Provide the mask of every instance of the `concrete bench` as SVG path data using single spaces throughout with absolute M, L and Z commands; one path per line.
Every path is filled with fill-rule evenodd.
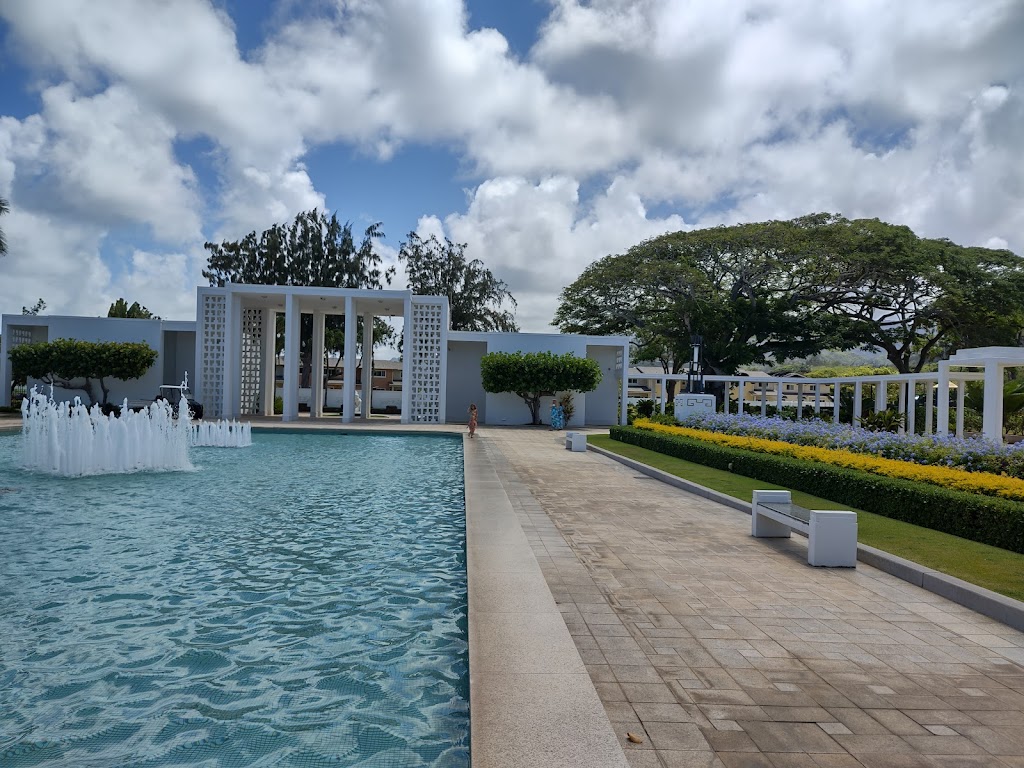
M 575 452 L 585 452 L 587 449 L 586 434 L 573 431 L 568 431 L 565 437 L 565 449 Z
M 855 567 L 857 556 L 857 518 L 855 512 L 847 511 L 811 510 L 793 504 L 790 491 L 766 490 L 755 490 L 752 497 L 751 514 L 751 533 L 756 538 L 789 538 L 793 529 L 808 535 L 808 563 L 813 566 L 826 567 Z

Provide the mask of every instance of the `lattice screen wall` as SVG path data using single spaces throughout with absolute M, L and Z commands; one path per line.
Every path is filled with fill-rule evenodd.
M 244 309 L 242 313 L 240 413 L 244 415 L 257 415 L 261 412 L 260 403 L 262 354 L 261 350 L 265 324 L 266 311 L 259 309 Z
M 31 328 L 19 327 L 10 326 L 9 331 L 11 338 L 7 349 L 11 350 L 20 345 L 32 343 L 33 335 Z
M 201 319 L 202 339 L 198 341 L 201 345 L 201 364 L 200 377 L 205 417 L 210 418 L 217 418 L 221 416 L 224 388 L 224 378 L 226 358 L 227 302 L 225 295 L 202 294 Z
M 405 352 L 410 355 L 410 379 L 406 384 L 410 389 L 410 421 L 438 423 L 440 419 L 443 352 L 443 308 L 441 304 L 417 302 L 414 296 L 411 307 L 411 328 L 407 329 L 405 344 Z

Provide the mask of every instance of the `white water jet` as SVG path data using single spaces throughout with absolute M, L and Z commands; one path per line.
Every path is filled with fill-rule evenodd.
M 22 404 L 22 465 L 26 469 L 67 476 L 133 472 L 143 470 L 192 470 L 188 455 L 190 420 L 187 400 L 182 397 L 177 408 L 177 418 L 167 401 L 159 401 L 137 412 L 132 411 L 124 400 L 119 418 L 113 415 L 105 416 L 97 404 L 87 409 L 78 397 L 71 403 L 57 403 L 34 388 Z
M 195 446 L 236 447 L 246 447 L 252 445 L 251 423 L 225 420 L 219 420 L 215 422 L 208 422 L 200 421 L 191 427 L 191 444 Z

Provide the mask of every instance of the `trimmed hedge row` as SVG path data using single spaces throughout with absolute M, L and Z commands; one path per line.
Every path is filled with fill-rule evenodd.
M 724 470 L 805 492 L 862 510 L 1024 554 L 1024 503 L 947 489 L 922 483 L 880 476 L 825 464 L 731 448 L 681 436 L 669 436 L 631 427 L 612 427 L 610 432 L 612 439 L 713 468 Z

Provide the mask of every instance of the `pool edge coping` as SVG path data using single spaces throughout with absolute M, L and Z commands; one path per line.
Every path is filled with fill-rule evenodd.
M 599 696 L 566 625 L 511 502 L 479 437 L 473 441 L 463 434 L 469 620 L 471 764 L 475 768 L 544 766 L 548 768 L 629 768 L 626 758 Z

